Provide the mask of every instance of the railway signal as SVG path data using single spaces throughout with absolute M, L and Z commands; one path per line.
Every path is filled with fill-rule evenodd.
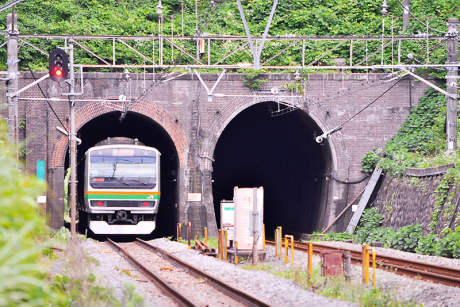
M 68 72 L 68 57 L 65 51 L 59 48 L 55 48 L 50 54 L 49 59 L 49 74 L 51 79 L 56 82 L 63 82 L 67 78 Z

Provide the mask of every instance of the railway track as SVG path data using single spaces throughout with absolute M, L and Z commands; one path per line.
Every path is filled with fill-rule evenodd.
M 409 260 L 388 256 L 381 255 L 377 254 L 376 259 L 376 265 L 381 269 L 405 276 L 422 278 L 424 280 L 428 280 L 433 282 L 456 287 L 460 287 L 460 270 L 458 269 L 435 265 Z M 361 251 L 357 251 L 352 249 L 342 248 L 317 243 L 313 243 L 313 253 L 319 256 L 321 251 L 326 250 L 337 250 L 350 251 L 351 255 L 351 263 L 360 264 L 362 263 Z M 294 242 L 295 249 L 303 251 L 308 251 L 308 243 L 302 242 Z M 265 244 L 275 246 L 275 242 L 267 240 Z M 372 258 L 369 262 L 372 263 Z
M 188 264 L 177 257 L 157 247 L 151 245 L 143 240 L 137 239 L 135 243 L 126 243 L 118 244 L 108 238 L 108 244 L 157 285 L 164 294 L 170 297 L 180 306 L 212 306 L 211 302 L 222 305 L 222 304 L 234 306 L 270 306 L 269 304 L 243 291 L 230 286 L 217 278 L 204 272 L 199 269 Z

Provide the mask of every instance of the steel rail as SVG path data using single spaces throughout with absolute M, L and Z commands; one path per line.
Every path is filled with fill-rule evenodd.
M 148 250 L 157 254 L 159 254 L 167 260 L 174 264 L 174 265 L 183 269 L 195 277 L 204 279 L 209 284 L 232 298 L 241 302 L 249 306 L 271 306 L 271 305 L 259 299 L 258 299 L 244 291 L 235 288 L 230 286 L 222 281 L 213 276 L 208 274 L 197 268 L 187 263 L 175 256 L 174 256 L 160 248 L 156 247 L 152 245 L 147 242 L 137 238 L 136 243 Z
M 198 306 L 200 305 L 189 299 L 183 294 L 178 290 L 170 286 L 168 282 L 163 279 L 158 275 L 147 268 L 143 265 L 134 257 L 126 251 L 126 250 L 110 239 L 107 239 L 107 241 L 112 248 L 125 258 L 132 264 L 139 269 L 151 280 L 160 288 L 161 292 L 170 297 L 177 303 L 181 306 Z
M 409 260 L 388 256 L 381 255 L 377 254 L 376 263 L 380 268 L 400 275 L 414 277 L 422 277 L 423 279 L 450 286 L 460 287 L 460 269 L 446 267 Z M 313 252 L 318 255 L 319 255 L 322 250 L 337 250 L 350 251 L 352 263 L 361 264 L 361 252 L 355 250 L 314 243 L 313 246 Z M 308 243 L 302 242 L 295 242 L 294 247 L 302 251 L 308 251 Z M 275 241 L 266 241 L 266 244 L 271 245 L 275 245 Z

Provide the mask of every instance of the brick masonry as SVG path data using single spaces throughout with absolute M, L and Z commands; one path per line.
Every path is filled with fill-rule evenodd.
M 267 101 L 276 101 L 276 96 L 269 93 L 262 97 L 255 96 L 256 92 L 243 85 L 241 74 L 226 74 L 213 92 L 225 95 L 214 96 L 212 102 L 208 102 L 207 92 L 195 75 L 190 73 L 167 82 L 158 83 L 159 78 L 169 79 L 159 74 L 131 74 L 131 79 L 127 82 L 121 73 L 84 73 L 82 85 L 77 73 L 77 93 L 83 87 L 84 95 L 76 97 L 90 101 L 76 103 L 76 123 L 77 131 L 89 121 L 114 109 L 93 99 L 112 99 L 124 95 L 138 97 L 137 101 L 130 106 L 130 111 L 145 115 L 160 125 L 169 135 L 176 148 L 179 163 L 178 176 L 178 222 L 185 223 L 196 215 L 204 216 L 194 229 L 194 234 L 199 234 L 206 225 L 211 236 L 215 235 L 217 231 L 212 192 L 212 164 L 213 154 L 219 137 L 232 119 L 252 105 Z M 409 113 L 409 80 L 401 80 L 397 85 L 340 130 L 332 135 L 326 144 L 331 157 L 325 157 L 328 172 L 333 172 L 336 178 L 352 181 L 362 178 L 361 159 L 365 153 L 375 147 L 382 147 L 397 131 Z M 331 73 L 309 75 L 303 83 L 306 90 L 302 98 L 286 98 L 280 99 L 290 101 L 304 111 L 303 116 L 312 123 L 312 129 L 319 135 L 336 127 L 360 111 L 391 86 L 395 82 L 385 83 L 382 74 L 355 74 Z M 68 143 L 67 137 L 56 130 L 59 122 L 45 101 L 20 100 L 20 117 L 26 117 L 26 131 L 19 137 L 27 143 L 26 171 L 32 174 L 36 173 L 36 161 L 45 160 L 49 186 L 48 199 L 48 211 L 51 216 L 51 226 L 56 227 L 62 226 L 63 198 L 63 169 Z M 367 181 L 352 186 L 331 181 L 321 202 L 325 213 L 324 217 L 319 217 L 318 230 L 328 225 L 349 201 L 366 185 Z M 259 76 L 270 80 L 262 86 L 268 91 L 274 87 L 282 89 L 284 85 L 294 82 L 294 74 L 267 74 Z M 69 107 L 67 102 L 50 101 L 51 105 L 65 126 L 69 126 Z M 40 84 L 49 98 L 64 98 L 60 92 L 67 91 L 48 79 Z M 414 106 L 427 88 L 425 84 L 412 81 L 412 102 Z M 40 90 L 35 86 L 21 94 L 20 98 L 43 98 Z M 208 88 L 212 88 L 219 74 L 200 74 Z M 29 72 L 21 72 L 20 89 L 34 80 Z M 192 192 L 202 192 L 202 202 L 188 202 L 188 195 Z M 36 78 L 42 77 L 44 73 L 36 73 Z M 294 95 L 287 91 L 279 95 Z M 334 230 L 340 230 L 343 220 Z M 345 222 L 351 217 L 348 213 Z

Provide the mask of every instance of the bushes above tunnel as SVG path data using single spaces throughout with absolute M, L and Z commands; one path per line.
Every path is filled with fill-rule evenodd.
M 19 33 L 35 34 L 112 35 L 158 35 L 158 1 L 154 2 L 145 0 L 135 1 L 102 0 L 96 1 L 47 1 L 29 0 L 16 6 Z M 381 0 L 363 0 L 359 1 L 341 0 L 313 1 L 293 0 L 279 2 L 269 32 L 270 36 L 284 35 L 329 36 L 358 35 L 381 35 L 382 27 Z M 163 35 L 190 36 L 208 33 L 220 35 L 234 35 L 241 36 L 245 33 L 236 1 L 197 1 L 198 12 L 195 11 L 195 2 L 191 0 L 181 1 L 162 1 Z M 458 7 L 456 1 L 435 0 L 431 1 L 422 0 L 411 3 L 411 13 L 415 16 L 431 16 L 429 26 L 442 31 L 446 30 L 446 22 L 450 13 Z M 262 0 L 242 1 L 251 34 L 255 36 L 262 35 L 273 3 Z M 388 0 L 388 13 L 396 18 L 391 18 L 391 27 L 386 20 L 385 35 L 426 32 L 426 26 L 413 20 L 405 33 L 402 29 L 402 6 L 395 0 Z M 297 65 L 302 62 L 301 52 L 292 48 L 285 52 L 283 57 L 278 57 L 271 60 L 270 64 Z M 112 42 L 100 43 L 86 41 L 85 45 L 101 58 L 108 60 L 112 59 Z M 242 45 L 238 41 L 223 41 L 211 54 L 213 63 Z M 307 53 L 304 60 L 309 63 L 332 47 L 326 42 L 308 42 L 306 47 L 313 50 Z M 117 45 L 117 62 L 143 65 L 143 59 L 134 55 L 127 47 Z M 31 62 L 32 70 L 48 70 L 43 56 L 39 51 L 32 49 L 24 49 L 24 54 Z M 370 41 L 366 43 L 355 41 L 354 54 L 363 58 L 367 55 L 365 49 L 377 49 L 382 44 L 378 41 Z M 323 62 L 333 64 L 333 58 L 349 58 L 349 46 L 345 44 L 322 58 Z M 77 48 L 74 55 L 85 64 L 103 64 L 84 50 Z M 251 62 L 253 57 L 244 51 L 228 57 L 228 64 Z M 430 63 L 445 61 L 443 48 L 438 48 L 430 51 Z M 144 41 L 139 41 L 133 45 L 144 54 L 151 54 L 152 43 Z M 286 46 L 283 44 L 264 49 L 264 58 L 269 59 Z M 190 64 L 194 61 L 176 51 L 174 64 Z M 30 38 L 30 42 L 46 51 L 51 47 L 48 41 Z M 403 47 L 409 53 L 419 49 L 418 42 L 403 42 Z M 6 63 L 6 49 L 0 49 L 0 67 Z M 186 48 L 193 49 L 197 47 L 194 40 L 180 43 Z M 172 62 L 170 57 L 171 51 L 170 46 L 165 45 L 165 62 Z M 391 61 L 393 55 L 387 47 L 383 52 L 386 60 Z M 379 56 L 368 59 L 369 65 L 381 63 Z M 1 23 L 4 30 L 7 10 L 0 14 Z M 198 29 L 196 29 L 196 12 L 199 18 Z M 25 70 L 25 60 L 18 64 Z
M 362 172 L 372 172 L 377 164 L 394 177 L 400 177 L 405 175 L 405 167 L 411 167 L 424 168 L 431 167 L 453 163 L 459 163 L 460 159 L 460 155 L 456 154 L 445 154 L 446 140 L 446 134 L 444 131 L 446 112 L 446 100 L 443 94 L 429 88 L 420 100 L 418 105 L 413 109 L 397 133 L 386 145 L 384 149 L 375 148 L 364 156 L 362 160 Z M 460 123 L 458 119 L 456 123 Z

